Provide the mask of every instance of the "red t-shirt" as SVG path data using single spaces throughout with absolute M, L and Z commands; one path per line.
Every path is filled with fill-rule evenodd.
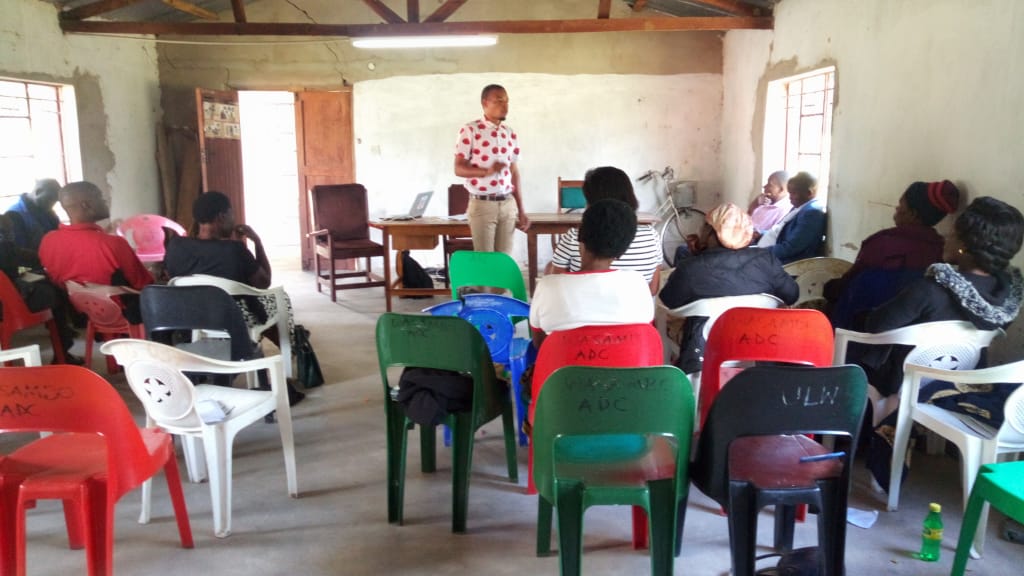
M 50 232 L 43 237 L 39 250 L 40 260 L 51 280 L 61 286 L 69 280 L 108 285 L 115 284 L 115 273 L 119 272 L 125 282 L 134 289 L 140 290 L 154 281 L 152 276 L 140 261 L 125 238 L 105 233 L 97 224 L 79 224 L 65 225 L 61 224 L 57 230 Z

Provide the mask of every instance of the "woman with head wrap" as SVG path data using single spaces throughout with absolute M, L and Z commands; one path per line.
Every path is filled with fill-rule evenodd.
M 956 220 L 954 235 L 948 241 L 943 255 L 946 263 L 931 264 L 923 278 L 911 283 L 895 297 L 869 314 L 866 320 L 866 331 L 876 333 L 921 323 L 952 320 L 969 321 L 982 330 L 1004 328 L 1018 316 L 1024 296 L 1024 281 L 1019 270 L 1008 263 L 1020 250 L 1024 236 L 1024 216 L 1014 207 L 990 197 L 981 197 L 974 200 Z M 898 394 L 902 378 L 902 365 L 910 348 L 902 346 L 873 346 L 860 349 L 856 355 L 846 357 L 864 368 L 870 383 L 884 396 Z M 872 436 L 868 464 L 880 487 L 887 489 L 894 415 L 874 414 L 874 421 L 879 423 Z M 977 407 L 981 403 L 989 406 L 971 411 L 972 415 L 987 419 L 997 428 L 1002 422 L 1001 404 L 1011 387 L 1001 386 L 992 391 L 991 403 L 975 396 L 969 403 Z M 924 401 L 935 401 L 938 390 L 944 390 L 946 399 L 956 395 L 949 385 L 926 388 Z M 962 399 L 944 407 L 956 410 L 966 407 Z
M 781 263 L 768 249 L 748 248 L 753 232 L 753 226 L 749 215 L 735 204 L 727 203 L 717 207 L 707 214 L 704 225 L 699 236 L 697 253 L 692 257 L 680 260 L 658 296 L 668 309 L 675 309 L 700 299 L 763 293 L 774 295 L 788 304 L 795 302 L 799 295 L 799 286 L 783 269 Z M 688 373 L 699 371 L 704 345 L 702 331 L 706 318 L 687 318 L 683 328 L 680 346 L 681 354 L 677 365 Z
M 863 329 L 863 315 L 894 296 L 906 285 L 922 276 L 928 266 L 941 261 L 944 239 L 933 227 L 958 208 L 960 193 L 956 186 L 947 180 L 936 182 L 913 182 L 901 196 L 893 216 L 895 226 L 875 233 L 863 241 L 853 266 L 840 278 L 825 284 L 825 298 L 834 303 L 830 315 L 834 325 L 841 328 Z

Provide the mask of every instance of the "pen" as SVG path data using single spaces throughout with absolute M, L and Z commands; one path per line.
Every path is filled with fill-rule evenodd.
M 840 452 L 835 452 L 817 455 L 813 455 L 801 457 L 798 461 L 802 463 L 813 462 L 842 458 L 847 454 L 843 451 L 838 451 Z

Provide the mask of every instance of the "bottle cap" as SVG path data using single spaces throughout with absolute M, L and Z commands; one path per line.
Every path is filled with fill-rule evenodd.
M 929 508 L 931 512 L 940 513 L 941 513 L 941 505 L 937 503 L 930 503 Z

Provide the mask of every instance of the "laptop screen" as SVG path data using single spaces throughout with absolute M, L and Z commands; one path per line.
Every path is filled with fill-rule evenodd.
M 409 215 L 415 218 L 421 217 L 424 213 L 432 197 L 433 191 L 421 192 L 417 195 L 409 212 Z

